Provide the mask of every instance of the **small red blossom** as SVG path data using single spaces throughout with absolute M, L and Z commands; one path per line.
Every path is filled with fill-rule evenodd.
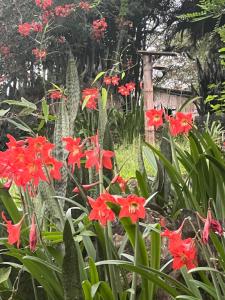
M 203 243 L 207 244 L 208 242 L 210 231 L 211 230 L 215 232 L 216 233 L 221 236 L 223 233 L 223 229 L 220 223 L 216 220 L 212 218 L 212 213 L 210 207 L 208 210 L 206 219 L 202 217 L 197 213 L 198 216 L 203 223 L 204 221 L 204 228 L 202 233 L 202 237 Z
M 107 202 L 116 203 L 117 203 L 115 198 L 111 195 L 107 193 L 103 193 L 105 194 L 102 194 L 95 200 L 90 197 L 88 197 L 89 203 L 90 204 L 92 209 L 89 215 L 89 220 L 97 220 L 102 226 L 106 226 L 108 221 L 112 221 L 111 222 L 115 220 L 115 213 L 108 207 Z
M 62 92 L 58 90 L 54 90 L 54 91 L 49 92 L 49 97 L 53 100 L 59 100 L 63 98 L 64 96 Z
M 120 188 L 123 193 L 125 193 L 127 185 L 128 180 L 123 179 L 121 176 L 117 175 L 112 179 L 111 184 L 118 183 Z
M 153 109 L 146 111 L 146 117 L 150 119 L 148 121 L 148 126 L 155 126 L 156 128 L 156 129 L 163 125 L 163 109 L 159 110 Z
M 41 23 L 37 22 L 34 22 L 34 20 L 31 24 L 31 29 L 35 32 L 42 32 L 43 30 L 43 25 Z
M 89 3 L 85 1 L 80 1 L 78 5 L 78 7 L 84 10 L 84 11 L 88 11 L 92 8 L 91 7 L 90 3 Z
M 144 205 L 146 200 L 142 197 L 139 197 L 135 195 L 130 195 L 126 198 L 120 198 L 119 197 L 118 202 L 121 206 L 121 209 L 119 214 L 119 218 L 130 217 L 130 218 L 133 224 L 137 222 L 139 218 L 144 219 L 146 214 Z
M 178 120 L 175 118 L 171 116 L 169 118 L 168 116 L 169 125 L 170 133 L 172 136 L 176 136 L 181 133 L 180 123 L 179 120 Z
M 38 60 L 41 59 L 39 60 L 44 60 L 46 59 L 47 51 L 44 49 L 40 49 L 36 48 L 32 50 L 32 52 L 36 59 Z
M 87 99 L 88 99 L 87 104 L 86 102 L 86 107 L 92 110 L 96 110 L 97 108 L 97 101 L 99 93 L 98 89 L 96 88 L 87 88 L 82 91 L 82 99 L 83 101 Z
M 59 17 L 67 17 L 74 11 L 75 5 L 73 4 L 66 4 L 62 6 L 60 5 L 55 7 L 54 12 L 55 15 Z
M 111 81 L 114 86 L 119 85 L 120 78 L 117 76 L 112 76 L 111 79 Z
M 92 32 L 93 38 L 97 40 L 98 42 L 102 37 L 103 39 L 106 30 L 108 26 L 105 20 L 105 18 L 101 18 L 103 19 L 100 19 L 93 21 L 92 26 Z
M 31 24 L 26 22 L 27 23 L 20 24 L 18 27 L 18 32 L 21 34 L 19 35 L 25 36 L 29 36 L 30 33 L 32 29 L 32 25 Z
M 81 140 L 80 138 L 76 138 L 74 139 L 71 137 L 66 137 L 62 139 L 66 144 L 65 148 L 68 152 L 69 150 L 68 163 L 70 165 L 72 165 L 73 171 L 76 164 L 79 169 L 81 165 L 80 161 L 82 157 L 84 157 L 83 149 L 83 145 L 81 144 Z
M 112 80 L 110 76 L 105 76 L 103 81 L 106 85 L 110 85 L 112 82 Z
M 36 5 L 40 7 L 41 9 L 45 10 L 49 7 L 52 6 L 53 2 L 52 0 L 35 0 Z
M 58 43 L 63 44 L 67 41 L 66 40 L 65 36 L 61 36 L 57 39 Z
M 130 92 L 134 90 L 136 85 L 135 84 L 134 82 L 130 82 L 125 84 L 126 87 Z
M 43 163 L 46 167 L 51 177 L 52 178 L 56 180 L 61 180 L 61 175 L 60 171 L 63 166 L 63 163 L 60 161 L 51 156 L 45 156 L 47 157 L 43 158 Z
M 123 85 L 118 87 L 118 91 L 121 95 L 125 96 L 129 96 L 130 94 L 130 90 Z
M 29 245 L 31 252 L 35 252 L 37 243 L 37 230 L 35 221 L 35 217 L 33 213 L 32 220 L 29 236 Z
M 7 220 L 5 215 L 3 211 L 2 214 L 2 219 L 5 221 L 7 229 L 8 235 L 8 242 L 10 245 L 17 244 L 17 248 L 19 248 L 20 244 L 20 238 L 21 228 L 24 217 L 23 215 L 22 219 L 16 224 L 11 224 L 13 223 L 9 220 Z

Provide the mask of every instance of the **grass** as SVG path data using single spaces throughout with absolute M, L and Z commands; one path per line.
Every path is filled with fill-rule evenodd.
M 120 175 L 121 176 L 126 179 L 130 178 L 135 177 L 136 170 L 139 170 L 138 163 L 138 147 L 136 143 L 128 145 L 123 145 L 116 147 L 115 151 L 116 155 L 116 158 L 119 169 L 121 168 Z M 147 173 L 150 177 L 154 175 L 154 173 L 153 169 L 144 157 L 144 162 Z

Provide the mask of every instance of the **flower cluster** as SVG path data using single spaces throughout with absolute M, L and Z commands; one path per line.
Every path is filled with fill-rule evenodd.
M 43 30 L 43 26 L 40 22 L 36 22 L 32 21 L 32 23 L 25 22 L 25 23 L 18 25 L 18 31 L 20 35 L 25 37 L 30 35 L 30 34 L 32 31 L 37 32 L 42 32 Z
M 45 60 L 46 58 L 47 53 L 46 49 L 42 49 L 34 48 L 32 51 L 33 55 L 35 56 L 36 60 Z
M 20 221 L 16 224 L 12 224 L 12 221 L 7 219 L 3 211 L 1 215 L 1 216 L 3 220 L 6 224 L 8 236 L 8 242 L 10 245 L 14 245 L 16 243 L 18 249 L 20 246 L 20 238 L 22 223 L 24 219 L 25 216 L 22 217 Z M 30 249 L 33 253 L 36 249 L 37 241 L 37 231 L 35 221 L 35 216 L 33 215 L 32 217 L 30 230 L 29 239 L 29 243 Z
M 79 1 L 78 7 L 84 10 L 85 11 L 89 11 L 91 7 L 90 3 L 89 3 L 85 1 L 81 1 L 80 3 Z
M 36 5 L 42 9 L 45 10 L 51 6 L 52 6 L 53 2 L 52 0 L 35 0 Z
M 96 110 L 97 108 L 97 101 L 99 93 L 98 89 L 96 88 L 87 88 L 82 91 L 82 100 L 85 101 L 87 100 L 86 107 L 92 110 Z
M 145 206 L 145 199 L 141 197 L 134 195 L 130 195 L 125 198 L 117 197 L 113 196 L 108 193 L 103 193 L 95 200 L 90 197 L 88 197 L 89 202 L 92 209 L 89 215 L 89 220 L 97 220 L 102 226 L 106 225 L 108 221 L 114 221 L 116 217 L 114 211 L 110 208 L 108 204 L 111 203 L 115 205 L 119 206 L 120 210 L 119 214 L 119 218 L 130 218 L 132 223 L 137 222 L 141 217 L 141 219 L 145 218 L 145 213 L 146 215 L 144 204 Z
M 124 85 L 118 87 L 118 91 L 121 95 L 125 96 L 129 96 L 131 92 L 135 89 L 135 84 L 134 82 L 131 82 L 127 83 Z
M 55 159 L 51 154 L 52 149 L 54 148 L 54 144 L 48 142 L 45 137 L 39 136 L 35 138 L 29 137 L 24 140 L 16 141 L 11 135 L 7 135 L 9 141 L 7 144 L 8 149 L 4 152 L 0 152 L 0 177 L 5 179 L 10 180 L 15 183 L 18 187 L 22 187 L 25 191 L 26 188 L 31 189 L 31 186 L 35 188 L 37 187 L 40 181 L 48 182 L 49 180 L 46 174 L 47 169 L 52 179 L 60 180 L 61 178 L 60 170 L 63 164 L 63 163 Z
M 184 266 L 186 266 L 188 270 L 195 268 L 197 265 L 197 251 L 194 240 L 195 239 L 189 238 L 183 240 L 181 236 L 184 223 L 185 222 L 183 222 L 180 227 L 180 228 L 174 231 L 171 231 L 167 229 L 162 233 L 161 232 L 161 236 L 166 237 L 169 239 L 168 248 L 170 252 L 173 257 L 173 268 L 174 270 L 178 270 Z
M 169 123 L 170 132 L 172 136 L 176 136 L 183 133 L 187 133 L 192 129 L 193 125 L 193 118 L 191 113 L 185 113 L 177 112 L 175 116 L 176 117 L 168 116 L 167 115 L 167 119 Z M 150 126 L 154 126 L 157 128 L 163 125 L 163 113 L 164 113 L 163 109 L 160 110 L 152 109 L 146 112 L 146 116 L 148 119 L 148 125 Z
M 103 19 L 100 19 L 93 21 L 92 26 L 92 34 L 93 38 L 97 40 L 98 41 L 102 38 L 103 38 L 108 25 L 107 24 L 105 20 L 105 18 L 101 18 Z
M 87 139 L 82 142 L 80 138 L 76 138 L 74 139 L 70 137 L 66 137 L 62 139 L 66 144 L 65 149 L 69 152 L 68 161 L 68 165 L 71 165 L 73 170 L 76 164 L 80 169 L 81 162 L 81 158 L 86 157 L 85 169 L 86 168 L 90 168 L 94 167 L 98 172 L 101 167 L 107 168 L 105 169 L 112 169 L 112 162 L 111 160 L 114 155 L 114 152 L 107 150 L 101 150 L 100 147 L 98 140 L 98 134 Z M 91 144 L 91 148 L 84 150 L 84 145 L 87 140 L 90 140 Z M 101 165 L 102 162 L 102 167 Z
M 64 95 L 60 90 L 53 90 L 55 91 L 50 91 L 49 94 L 49 98 L 53 100 L 59 100 L 66 97 Z
M 120 78 L 118 76 L 114 76 L 110 77 L 111 76 L 105 76 L 103 82 L 107 85 L 111 85 L 111 84 L 115 86 L 118 85 L 119 85 Z
M 60 17 L 67 17 L 74 11 L 75 5 L 73 4 L 66 4 L 62 6 L 60 5 L 55 7 L 54 12 L 55 16 Z

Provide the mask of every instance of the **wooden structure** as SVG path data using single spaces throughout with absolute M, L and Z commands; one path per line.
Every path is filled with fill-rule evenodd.
M 143 62 L 143 71 L 144 79 L 143 77 L 144 89 L 143 88 L 144 96 L 144 112 L 154 108 L 153 89 L 153 65 L 154 61 L 162 56 L 176 56 L 177 54 L 173 52 L 163 52 L 147 51 L 141 50 L 137 52 L 142 56 Z M 146 142 L 153 144 L 154 144 L 155 139 L 154 128 L 152 125 L 151 127 L 147 125 L 148 121 L 146 117 L 145 118 L 145 138 Z

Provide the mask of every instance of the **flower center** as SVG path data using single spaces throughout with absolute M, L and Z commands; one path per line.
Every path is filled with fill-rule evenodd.
M 133 214 L 134 213 L 135 213 L 138 208 L 138 204 L 135 202 L 131 203 L 131 205 L 129 207 L 129 212 Z

